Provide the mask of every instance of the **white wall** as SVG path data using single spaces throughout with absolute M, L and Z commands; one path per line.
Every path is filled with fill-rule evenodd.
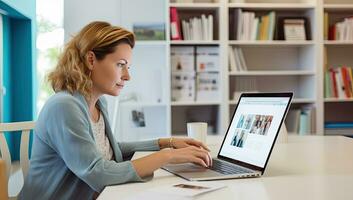
M 120 10 L 121 0 L 105 0 L 101 1 L 91 0 L 64 0 L 64 22 L 65 38 L 65 42 L 67 42 L 73 34 L 77 33 L 82 27 L 89 23 L 93 21 L 106 21 L 110 23 L 115 25 L 119 25 L 121 21 L 121 15 Z

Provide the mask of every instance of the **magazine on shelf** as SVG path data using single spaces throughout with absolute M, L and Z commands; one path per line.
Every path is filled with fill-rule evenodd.
M 171 82 L 172 92 L 172 101 L 194 101 L 195 99 L 195 72 L 172 72 Z
M 196 89 L 196 100 L 199 101 L 215 101 L 219 100 L 219 86 L 220 88 L 219 81 L 219 73 L 217 72 L 201 72 L 197 74 Z
M 215 71 L 219 71 L 220 70 L 219 61 L 219 47 L 217 46 L 198 46 L 196 49 L 196 68 L 197 72 Z
M 172 71 L 189 71 L 194 72 L 195 70 L 194 64 L 195 62 L 195 52 L 194 47 L 190 46 L 172 46 L 171 49 L 171 67 Z

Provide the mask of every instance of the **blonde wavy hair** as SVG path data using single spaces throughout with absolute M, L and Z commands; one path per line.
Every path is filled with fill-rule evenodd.
M 78 92 L 89 98 L 93 84 L 91 79 L 86 57 L 89 51 L 93 52 L 98 60 L 102 60 L 106 55 L 114 52 L 116 47 L 121 43 L 125 43 L 129 45 L 133 48 L 135 43 L 135 38 L 134 34 L 120 27 L 114 26 L 106 22 L 95 21 L 87 25 L 75 36 L 67 43 L 63 52 L 60 57 L 56 67 L 48 76 L 48 80 L 55 92 L 63 91 L 65 90 L 71 93 Z

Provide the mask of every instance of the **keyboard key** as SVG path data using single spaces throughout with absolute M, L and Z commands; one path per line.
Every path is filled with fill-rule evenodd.
M 225 162 L 223 162 L 219 160 L 213 160 L 213 164 L 211 168 L 210 166 L 210 169 L 218 172 L 222 174 L 228 175 L 231 174 L 237 174 L 250 173 L 253 171 L 247 170 L 239 166 L 235 165 Z

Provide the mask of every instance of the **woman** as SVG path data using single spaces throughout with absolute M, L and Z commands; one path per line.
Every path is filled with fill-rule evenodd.
M 84 27 L 67 45 L 54 71 L 49 74 L 49 80 L 56 94 L 47 101 L 38 118 L 35 133 L 29 172 L 20 195 L 21 199 L 92 199 L 103 190 L 105 186 L 146 180 L 153 175 L 155 170 L 166 164 L 192 162 L 207 167 L 211 165 L 211 160 L 206 146 L 200 142 L 190 139 L 169 138 L 131 143 L 117 143 L 114 139 L 109 125 L 105 99 L 101 96 L 105 94 L 117 96 L 130 78 L 129 68 L 134 40 L 134 35 L 130 32 L 103 22 L 93 22 Z M 170 147 L 170 148 L 133 161 L 127 160 L 135 151 L 158 150 Z

